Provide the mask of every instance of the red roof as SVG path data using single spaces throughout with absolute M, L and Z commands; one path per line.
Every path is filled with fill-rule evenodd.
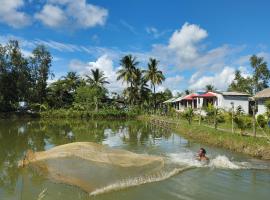
M 186 96 L 181 100 L 193 100 L 194 97 L 199 96 L 196 94 L 190 94 Z
M 216 97 L 216 95 L 210 92 L 206 92 L 208 93 L 201 94 L 193 97 L 193 98 L 196 97 L 203 98 Z

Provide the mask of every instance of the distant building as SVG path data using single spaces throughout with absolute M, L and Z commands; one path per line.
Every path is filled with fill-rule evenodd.
M 171 103 L 176 109 L 180 111 L 186 109 L 184 108 L 190 107 L 196 109 L 205 107 L 209 104 L 215 105 L 213 106 L 226 110 L 230 110 L 232 107 L 232 103 L 235 109 L 240 106 L 247 115 L 249 112 L 249 101 L 250 95 L 245 93 L 235 92 L 207 92 L 205 93 L 193 93 L 191 94 L 166 101 L 167 103 Z
M 263 114 L 267 111 L 265 105 L 265 101 L 270 100 L 270 88 L 267 88 L 261 91 L 256 94 L 255 93 L 254 100 L 256 101 L 257 105 L 257 115 L 262 114 Z

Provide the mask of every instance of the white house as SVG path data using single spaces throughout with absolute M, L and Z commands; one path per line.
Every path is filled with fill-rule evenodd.
M 228 111 L 229 110 L 232 108 L 232 103 L 235 109 L 240 106 L 247 115 L 249 112 L 249 101 L 250 95 L 245 93 L 235 92 L 215 92 L 215 93 L 217 97 L 217 105 L 218 107 Z
M 265 101 L 270 100 L 270 88 L 267 88 L 261 91 L 256 94 L 255 94 L 254 98 L 256 102 L 257 106 L 257 115 L 262 114 L 263 114 L 267 111 L 265 105 Z
M 207 92 L 205 93 L 195 93 L 174 99 L 172 102 L 177 110 L 183 110 L 184 108 L 191 107 L 195 109 L 200 108 L 206 107 L 209 103 L 215 105 L 213 106 L 226 110 L 230 110 L 233 105 L 235 109 L 239 106 L 241 106 L 244 112 L 248 114 L 249 112 L 249 99 L 250 95 L 245 93 L 235 92 Z

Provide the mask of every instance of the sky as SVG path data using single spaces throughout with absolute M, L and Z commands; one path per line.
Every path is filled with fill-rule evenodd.
M 21 0 L 0 0 L 0 43 L 4 44 L 11 39 L 19 40 L 24 56 L 31 56 L 31 52 L 36 45 L 41 44 L 47 46 L 53 56 L 52 69 L 55 76 L 50 82 L 60 78 L 70 71 L 74 71 L 83 76 L 90 73 L 91 69 L 98 68 L 103 70 L 111 84 L 108 86 L 110 91 L 121 92 L 124 86 L 121 81 L 116 80 L 116 73 L 119 68 L 119 61 L 124 55 L 131 54 L 137 57 L 141 68 L 146 68 L 150 56 L 159 60 L 159 67 L 163 72 L 166 78 L 165 82 L 158 88 L 159 92 L 169 87 L 174 94 L 189 89 L 194 91 L 203 89 L 207 84 L 211 84 L 220 90 L 226 90 L 233 79 L 235 70 L 240 70 L 245 77 L 252 73 L 249 63 L 249 57 L 254 54 L 264 57 L 266 61 L 270 62 L 270 52 L 269 48 L 270 42 L 270 1 L 266 0 L 151 0 Z

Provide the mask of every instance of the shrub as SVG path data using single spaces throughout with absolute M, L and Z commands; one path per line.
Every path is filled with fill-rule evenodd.
M 194 114 L 194 110 L 191 108 L 189 108 L 185 110 L 183 114 L 183 117 L 188 120 L 188 123 L 191 124 Z
M 257 122 L 260 127 L 264 128 L 267 124 L 267 120 L 265 116 L 260 114 L 260 115 L 257 116 Z
M 234 121 L 237 127 L 240 129 L 242 134 L 243 134 L 243 132 L 247 129 L 252 127 L 252 119 L 249 117 L 245 115 L 237 115 L 234 117 Z

